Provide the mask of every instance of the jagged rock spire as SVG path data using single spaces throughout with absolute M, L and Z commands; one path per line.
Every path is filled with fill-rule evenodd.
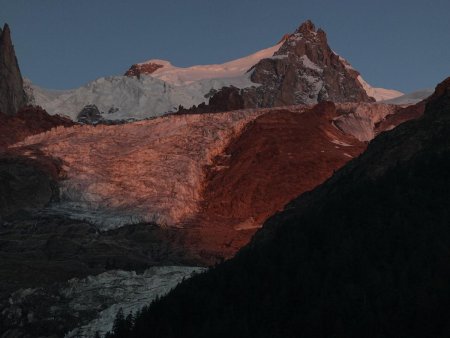
M 2 31 L 0 28 L 0 111 L 8 115 L 13 115 L 21 108 L 27 104 L 27 100 L 23 85 L 23 81 L 15 53 L 14 47 L 12 43 L 11 34 L 8 24 L 5 24 Z
M 297 30 L 297 32 L 304 33 L 311 32 L 315 32 L 315 26 L 312 22 L 311 20 L 307 20 L 301 24 Z
M 252 82 L 260 84 L 257 88 L 245 89 L 244 97 L 245 107 L 268 107 L 301 104 L 314 104 L 321 101 L 346 102 L 369 102 L 375 100 L 368 96 L 359 79 L 359 73 L 354 69 L 342 58 L 333 52 L 328 43 L 326 34 L 321 28 L 317 29 L 311 20 L 307 20 L 298 27 L 294 33 L 285 35 L 282 45 L 272 58 L 264 59 L 258 62 L 252 69 L 251 78 Z

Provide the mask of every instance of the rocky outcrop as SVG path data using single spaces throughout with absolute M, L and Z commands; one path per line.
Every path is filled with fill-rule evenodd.
M 141 75 L 149 75 L 153 73 L 158 69 L 163 67 L 164 66 L 156 63 L 150 62 L 148 63 L 134 64 L 126 71 L 124 75 L 127 76 L 131 77 L 135 76 L 139 79 Z
M 59 197 L 56 180 L 59 175 L 60 167 L 59 161 L 47 156 L 38 150 L 31 151 L 24 156 L 8 149 L 9 146 L 30 136 L 48 131 L 54 128 L 71 126 L 75 123 L 70 120 L 57 115 L 53 116 L 48 115 L 45 111 L 38 107 L 27 106 L 16 114 L 11 116 L 0 113 L 0 219 L 11 217 L 19 212 L 30 210 L 40 209 Z
M 73 126 L 75 123 L 69 119 L 58 115 L 49 115 L 46 111 L 39 107 L 26 106 L 16 114 L 12 116 L 0 113 L 0 152 L 5 150 L 7 146 L 11 145 L 24 139 L 28 136 L 43 133 L 59 126 L 64 127 Z
M 403 122 L 409 119 L 412 119 L 419 116 L 412 116 L 403 113 L 404 109 L 401 107 L 394 105 L 362 103 L 341 103 L 336 105 L 339 113 L 333 121 L 333 125 L 345 133 L 353 136 L 363 142 L 367 142 L 371 140 L 379 133 L 386 130 L 391 129 Z M 402 115 L 402 119 L 396 117 Z
M 17 213 L 22 213 L 32 210 L 41 209 L 53 200 L 58 198 L 57 183 L 47 170 L 43 170 L 37 165 L 33 165 L 33 161 L 29 159 L 15 158 L 0 158 L 0 220 L 10 217 L 17 216 Z
M 175 114 L 185 114 L 204 113 L 208 113 L 230 111 L 235 110 L 244 109 L 244 100 L 242 96 L 242 90 L 233 86 L 224 87 L 217 91 L 214 89 L 211 93 L 211 97 L 208 104 L 203 103 L 196 106 L 195 105 L 188 109 L 180 106 Z
M 101 113 L 96 105 L 92 104 L 91 105 L 87 105 L 79 112 L 77 116 L 77 120 L 79 123 L 90 124 L 97 124 L 103 121 L 104 119 Z
M 23 81 L 14 49 L 11 38 L 11 34 L 9 26 L 6 23 L 1 31 L 0 29 L 0 112 L 1 112 L 7 115 L 13 115 L 18 112 L 18 110 L 27 104 L 27 97 L 23 85 Z
M 252 68 L 251 80 L 261 85 L 256 88 L 244 90 L 245 107 L 268 107 L 298 104 L 310 104 L 322 101 L 345 102 L 370 102 L 375 100 L 368 96 L 358 79 L 359 73 L 355 70 L 343 59 L 333 52 L 328 45 L 326 34 L 321 28 L 317 30 L 311 21 L 306 21 L 292 34 L 286 40 L 272 58 L 263 59 Z

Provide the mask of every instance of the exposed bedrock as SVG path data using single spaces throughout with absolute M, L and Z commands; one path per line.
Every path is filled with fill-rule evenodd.
M 7 115 L 12 115 L 16 114 L 18 110 L 27 104 L 27 96 L 24 90 L 23 81 L 19 67 L 11 37 L 10 27 L 6 23 L 2 29 L 0 29 L 0 112 L 1 112 Z

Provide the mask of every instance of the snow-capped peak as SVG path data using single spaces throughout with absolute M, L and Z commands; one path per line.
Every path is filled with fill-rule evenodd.
M 150 73 L 146 72 L 143 72 L 138 75 L 147 75 L 164 81 L 170 84 L 178 86 L 192 83 L 201 80 L 217 78 L 231 78 L 244 75 L 250 68 L 262 59 L 272 57 L 275 52 L 280 48 L 284 41 L 280 41 L 277 45 L 264 49 L 247 56 L 221 64 L 200 65 L 196 65 L 189 67 L 179 67 L 172 65 L 169 61 L 154 59 L 136 64 L 143 68 L 146 65 L 159 65 L 160 67 Z

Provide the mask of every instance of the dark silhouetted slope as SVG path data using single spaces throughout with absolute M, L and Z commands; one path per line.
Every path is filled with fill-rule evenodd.
M 450 78 L 437 87 L 435 94 L 427 103 L 424 116 L 417 120 L 407 122 L 391 131 L 380 134 L 369 146 L 367 151 L 357 159 L 352 161 L 321 186 L 291 202 L 284 211 L 273 216 L 255 236 L 250 244 L 233 259 L 183 283 L 167 296 L 151 305 L 138 316 L 132 331 L 116 325 L 118 333 L 114 337 L 247 337 L 449 337 L 448 314 L 450 310 L 450 162 Z

